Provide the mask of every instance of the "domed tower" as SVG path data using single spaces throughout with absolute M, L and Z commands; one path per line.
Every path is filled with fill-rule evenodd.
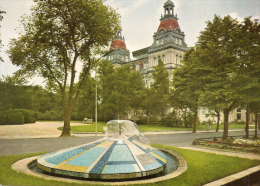
M 153 52 L 167 48 L 171 47 L 182 51 L 186 51 L 188 48 L 187 49 L 187 44 L 185 42 L 185 36 L 183 32 L 182 33 L 178 23 L 178 21 L 177 14 L 174 15 L 174 3 L 170 0 L 166 0 L 168 1 L 164 3 L 164 16 L 162 15 L 160 20 L 160 24 L 157 30 L 157 32 L 155 32 L 153 37 L 154 37 L 153 45 L 151 46 L 150 53 Z
M 130 52 L 128 51 L 126 46 L 124 37 L 122 35 L 122 30 L 118 31 L 111 43 L 110 46 L 109 51 L 107 54 L 107 59 L 112 62 L 115 66 L 120 66 L 129 62 L 130 58 Z
M 163 63 L 168 72 L 169 76 L 169 80 L 172 81 L 172 77 L 174 68 L 180 66 L 182 58 L 183 58 L 184 52 L 188 50 L 187 44 L 185 42 L 185 35 L 181 30 L 178 21 L 177 14 L 174 15 L 174 4 L 171 0 L 167 0 L 164 4 L 163 9 L 164 7 L 164 15 L 161 15 L 160 24 L 157 30 L 153 36 L 153 44 L 149 47 L 148 52 L 148 64 L 145 66 L 149 66 L 148 67 L 145 74 L 142 75 L 145 80 L 147 88 L 153 83 L 152 74 L 154 70 L 155 66 L 159 65 L 159 60 Z

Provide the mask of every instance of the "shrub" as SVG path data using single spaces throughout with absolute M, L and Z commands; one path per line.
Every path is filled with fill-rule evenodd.
M 24 122 L 24 118 L 23 114 L 15 110 L 7 110 L 0 113 L 1 116 L 0 119 L 0 125 L 16 124 L 23 124 Z
M 25 109 L 16 109 L 13 111 L 17 111 L 21 113 L 22 113 L 22 114 L 24 117 L 24 123 L 35 123 L 36 121 L 35 117 L 35 113 L 33 111 Z
M 2 111 L 0 114 L 0 125 L 15 124 L 33 123 L 35 123 L 35 113 L 32 111 L 24 109 L 8 109 L 10 110 Z
M 139 125 L 146 125 L 147 123 L 147 118 L 145 117 L 142 118 L 137 120 L 136 121 L 135 123 Z

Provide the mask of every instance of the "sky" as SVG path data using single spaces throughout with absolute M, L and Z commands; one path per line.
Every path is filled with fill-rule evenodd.
M 237 18 L 239 21 L 243 21 L 244 17 L 252 16 L 253 19 L 260 19 L 260 0 L 172 0 L 175 6 L 174 12 L 179 18 L 178 22 L 181 30 L 185 35 L 185 40 L 189 48 L 194 45 L 201 31 L 203 31 L 206 27 L 206 21 L 212 21 L 215 14 L 223 17 L 230 14 L 233 18 Z M 122 35 L 124 36 L 127 49 L 131 52 L 150 46 L 152 45 L 154 32 L 156 32 L 160 23 L 161 14 L 164 14 L 163 4 L 168 0 L 106 0 L 105 4 L 110 6 L 115 9 L 121 16 Z M 30 7 L 34 4 L 33 0 L 0 0 L 0 10 L 7 12 L 3 14 L 4 18 L 1 24 L 0 32 L 3 46 L 0 55 L 4 60 L 4 62 L 0 62 L 0 77 L 10 75 L 20 68 L 13 66 L 5 51 L 8 49 L 8 44 L 11 38 L 18 38 L 19 32 L 18 28 L 20 23 L 19 19 L 25 14 L 30 14 Z M 35 78 L 30 83 L 33 85 L 42 84 L 43 79 Z

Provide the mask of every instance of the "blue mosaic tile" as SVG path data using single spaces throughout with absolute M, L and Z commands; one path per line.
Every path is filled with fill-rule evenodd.
M 85 151 L 96 146 L 97 145 L 103 142 L 104 141 L 99 141 L 101 142 L 98 142 L 90 144 L 74 149 L 72 149 L 68 151 L 66 151 L 60 154 L 55 155 L 45 159 L 48 163 L 51 163 L 56 165 L 65 161 Z
M 152 149 L 151 151 L 164 159 L 166 159 L 166 158 L 163 152 L 156 150 Z
M 110 161 L 106 163 L 108 164 L 106 165 L 113 165 L 126 164 L 137 164 L 136 161 Z
M 94 147 L 94 148 L 88 151 L 77 157 L 66 163 L 66 164 L 80 166 L 84 166 L 89 167 L 96 159 L 98 157 L 107 149 L 103 147 Z
M 59 154 L 46 158 L 46 161 L 49 163 L 54 164 L 56 165 L 65 161 L 83 152 L 84 151 L 86 150 L 79 148 L 77 149 L 73 149 L 69 151 L 61 153 L 62 154 Z
M 96 176 L 97 172 L 99 174 L 101 174 L 104 168 L 108 161 L 109 157 L 113 150 L 116 145 L 117 142 L 114 142 L 102 157 L 90 171 L 89 174 L 90 178 L 92 178 L 96 179 L 97 175 Z
M 142 166 L 146 169 L 144 170 L 150 170 L 158 168 L 162 166 L 159 162 L 157 162 L 150 164 Z
M 125 164 L 121 165 L 107 165 L 105 170 L 104 173 L 105 174 L 114 173 L 112 174 L 117 173 L 129 173 L 136 172 L 136 171 L 133 164 Z
M 132 154 L 127 145 L 116 145 L 111 154 L 108 160 L 109 161 L 135 161 L 135 160 Z

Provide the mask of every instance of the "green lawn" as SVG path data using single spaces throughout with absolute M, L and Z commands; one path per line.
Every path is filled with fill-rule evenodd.
M 178 127 L 167 127 L 159 125 L 153 125 L 149 124 L 151 125 L 139 125 L 141 131 L 145 132 L 152 131 L 192 131 L 192 128 Z M 71 131 L 76 132 L 95 132 L 95 123 L 94 121 L 91 125 L 87 125 L 71 126 Z M 246 125 L 237 123 L 238 124 L 229 124 L 229 129 L 244 129 Z M 106 124 L 106 122 L 98 122 L 97 125 L 98 126 L 97 129 L 98 132 L 104 132 L 103 128 Z M 202 124 L 198 126 L 197 125 L 197 130 L 205 130 L 206 128 L 206 126 Z M 211 130 L 216 130 L 216 125 L 212 125 L 211 128 Z M 220 127 L 220 130 L 223 130 L 224 126 L 221 123 Z M 77 121 L 73 121 L 73 123 L 81 123 L 83 122 Z M 254 126 L 250 126 L 250 128 L 254 129 Z M 57 128 L 61 130 L 62 130 L 62 127 Z
M 180 154 L 187 160 L 188 167 L 187 171 L 175 178 L 170 180 L 148 185 L 158 185 L 162 186 L 169 185 L 169 186 L 176 185 L 180 186 L 183 185 L 202 185 L 241 171 L 246 169 L 260 164 L 260 160 L 251 160 L 235 157 L 231 157 L 202 152 L 195 151 L 189 150 L 166 146 L 160 145 L 154 145 L 155 147 L 164 148 L 176 151 Z M 68 183 L 55 181 L 45 180 L 44 179 L 26 175 L 22 173 L 18 173 L 11 169 L 11 165 L 15 162 L 21 159 L 32 156 L 39 155 L 40 154 L 30 154 L 14 156 L 4 156 L 0 157 L 0 183 L 3 185 L 69 185 Z M 72 185 L 82 185 L 73 183 Z

